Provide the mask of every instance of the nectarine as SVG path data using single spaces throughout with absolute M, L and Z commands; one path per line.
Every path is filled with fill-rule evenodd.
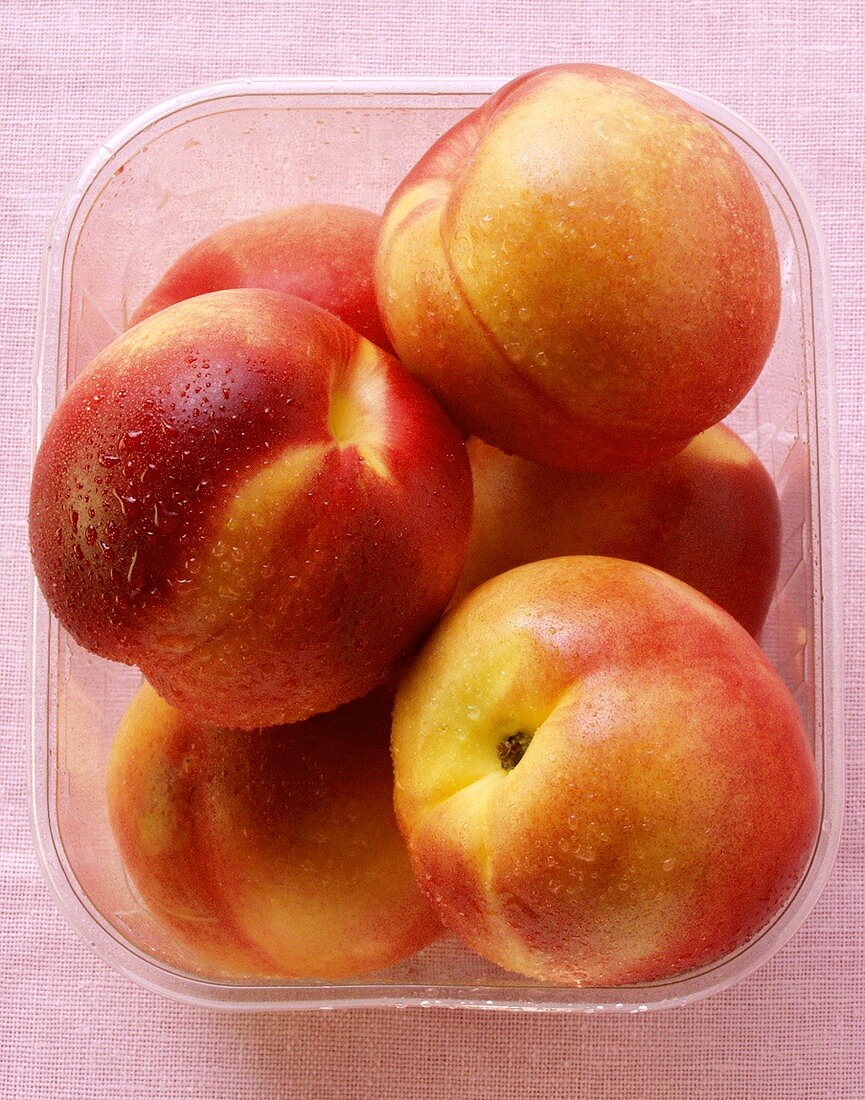
M 176 937 L 198 968 L 220 975 L 334 979 L 384 968 L 422 948 L 439 933 L 439 926 L 416 885 L 394 817 L 392 772 L 388 750 L 392 693 L 390 688 L 295 726 L 246 731 L 223 729 L 187 720 L 145 685 L 134 699 L 118 730 L 109 765 L 108 794 L 111 822 L 124 863 L 146 906 Z
M 549 468 L 505 453 L 473 437 L 466 443 L 474 481 L 474 518 L 467 557 L 455 600 L 488 578 L 531 561 L 567 555 L 599 555 L 636 560 L 669 573 L 703 592 L 732 614 L 754 636 L 760 631 L 772 598 L 780 558 L 780 505 L 773 481 L 752 450 L 731 430 L 720 424 L 699 435 L 680 453 L 646 470 L 617 474 L 593 474 Z
M 763 367 L 773 342 L 780 306 L 779 257 L 769 212 L 752 173 L 724 136 L 686 102 L 645 79 L 604 66 L 571 64 L 537 70 L 508 84 L 441 137 L 402 181 L 386 207 L 376 262 L 377 300 L 399 358 L 434 389 L 461 428 L 504 450 L 547 465 L 608 472 L 636 469 L 673 455 L 695 435 L 721 420 L 747 392 Z
M 360 696 L 389 678 L 448 603 L 463 563 L 471 516 L 471 474 L 462 440 L 432 397 L 392 358 L 331 315 L 300 299 L 264 290 L 228 290 L 177 303 L 130 329 L 103 351 L 70 389 L 52 418 L 35 462 L 29 528 L 35 569 L 49 606 L 78 642 L 102 656 L 138 665 L 162 696 L 192 718 L 243 728 L 297 721 Z
M 691 587 L 645 565 L 607 558 L 571 557 L 532 563 L 503 574 L 475 590 L 439 624 L 398 689 L 392 738 L 398 816 L 419 881 L 445 924 L 485 958 L 535 979 L 602 987 L 653 980 L 705 965 L 738 948 L 770 920 L 797 884 L 813 848 L 818 822 L 818 791 L 814 766 L 796 704 L 752 638 L 729 615 Z
M 131 325 L 176 302 L 212 291 L 239 288 L 261 288 L 297 295 L 333 313 L 374 344 L 393 352 L 377 310 L 373 279 L 373 259 L 381 218 L 370 211 L 338 204 L 303 204 L 266 213 L 230 224 L 197 243 L 181 255 L 134 312 Z

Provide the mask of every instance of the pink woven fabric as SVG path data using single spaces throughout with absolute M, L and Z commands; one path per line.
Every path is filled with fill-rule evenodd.
M 865 472 L 865 238 L 862 231 L 865 188 L 865 6 L 861 0 L 740 0 L 635 0 L 631 3 L 553 0 L 431 0 L 424 4 L 343 0 L 336 4 L 194 0 L 8 0 L 0 6 L 2 47 L 2 197 L 0 469 L 4 523 L 0 524 L 0 713 L 4 747 L 0 760 L 0 1097 L 65 1098 L 354 1097 L 549 1100 L 560 1097 L 714 1100 L 865 1097 L 865 744 L 860 734 L 865 718 L 865 497 L 859 487 Z M 703 91 L 747 117 L 793 165 L 814 200 L 827 237 L 834 285 L 846 578 L 848 801 L 845 836 L 831 884 L 801 932 L 770 964 L 738 987 L 692 1008 L 634 1017 L 573 1018 L 414 1010 L 385 1010 L 234 1017 L 168 1003 L 133 986 L 88 951 L 60 918 L 36 867 L 26 820 L 25 751 L 25 603 L 30 578 L 25 529 L 31 360 L 42 240 L 62 192 L 98 142 L 148 105 L 190 87 L 243 75 L 508 75 L 563 59 L 598 60 Z

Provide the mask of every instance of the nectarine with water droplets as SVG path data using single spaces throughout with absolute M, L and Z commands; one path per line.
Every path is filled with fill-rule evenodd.
M 419 881 L 445 925 L 485 958 L 533 979 L 593 986 L 613 986 L 661 979 L 711 963 L 740 947 L 773 918 L 800 880 L 816 840 L 820 799 L 814 765 L 797 705 L 753 639 L 732 617 L 690 586 L 642 564 L 609 558 L 565 557 L 523 565 L 476 588 L 439 624 L 399 687 L 392 734 L 397 813 Z
M 35 570 L 50 607 L 76 640 L 101 656 L 138 665 L 165 698 L 195 719 L 246 728 L 297 721 L 358 697 L 390 678 L 437 619 L 451 595 L 463 563 L 471 517 L 471 478 L 463 441 L 435 401 L 398 362 L 330 314 L 302 300 L 270 291 L 229 289 L 171 305 L 126 332 L 101 353 L 68 392 L 52 418 L 36 460 L 31 492 L 30 531 Z

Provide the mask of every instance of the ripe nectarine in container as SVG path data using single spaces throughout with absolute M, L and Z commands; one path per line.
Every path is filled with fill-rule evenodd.
M 238 288 L 259 288 L 294 294 L 333 313 L 374 344 L 393 352 L 377 311 L 373 278 L 373 260 L 381 218 L 370 211 L 339 204 L 307 203 L 270 212 L 231 223 L 198 242 L 180 256 L 133 313 L 132 325 L 175 302 L 213 291 Z
M 420 950 L 439 934 L 440 926 L 416 885 L 394 817 L 392 772 L 388 747 L 393 690 L 386 688 L 337 710 L 296 725 L 253 731 L 228 730 L 188 720 L 145 685 L 133 700 L 120 725 L 109 762 L 108 795 L 111 823 L 125 866 L 146 906 L 182 945 L 194 965 L 209 975 L 336 979 L 381 969 Z
M 743 945 L 777 913 L 803 874 L 816 840 L 819 796 L 815 768 L 796 703 L 752 638 L 731 616 L 686 584 L 642 564 L 598 557 L 566 557 L 523 565 L 480 586 L 438 625 L 398 690 L 393 729 L 397 813 L 419 881 L 445 925 L 485 958 L 532 979 L 589 986 L 613 986 L 664 979 L 714 961 Z
M 138 665 L 164 698 L 194 719 L 242 728 L 298 721 L 363 695 L 392 676 L 447 605 L 463 563 L 471 518 L 471 478 L 463 441 L 433 398 L 398 362 L 330 314 L 300 299 L 269 291 L 243 289 L 200 296 L 167 308 L 122 334 L 94 360 L 61 401 L 48 427 L 36 461 L 31 492 L 30 531 L 35 571 L 52 612 L 79 643 L 103 657 Z
M 704 116 L 671 92 L 632 74 L 603 66 L 567 63 L 531 72 L 506 85 L 439 139 L 398 186 L 386 207 L 376 262 L 376 283 L 381 314 L 399 358 L 433 388 L 460 427 L 507 452 L 562 468 L 611 472 L 641 468 L 676 453 L 695 435 L 720 421 L 747 393 L 767 360 L 779 319 L 780 285 L 778 249 L 768 208 L 753 175 L 730 143 Z
M 530 561 L 569 555 L 599 555 L 639 561 L 673 575 L 703 592 L 735 617 L 751 634 L 759 635 L 773 595 L 780 560 L 781 522 L 778 494 L 770 475 L 750 448 L 730 429 L 721 424 L 702 433 L 677 455 L 645 470 L 616 474 L 583 473 L 546 467 L 505 453 L 472 436 L 466 443 L 473 474 L 475 506 L 468 553 L 455 600 L 487 579 Z

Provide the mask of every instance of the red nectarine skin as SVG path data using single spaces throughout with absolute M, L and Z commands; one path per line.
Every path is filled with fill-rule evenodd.
M 780 505 L 773 481 L 752 450 L 730 429 L 721 424 L 701 434 L 677 455 L 644 471 L 606 475 L 551 469 L 505 453 L 473 437 L 466 443 L 473 474 L 475 507 L 468 553 L 455 600 L 491 577 L 531 561 L 567 555 L 600 555 L 639 561 L 673 575 L 703 592 L 735 617 L 753 636 L 759 634 L 774 592 L 780 557 Z
M 464 558 L 471 513 L 470 471 L 461 439 L 432 397 L 394 360 L 329 314 L 301 300 L 267 291 L 234 290 L 198 297 L 165 309 L 116 339 L 70 389 L 48 426 L 34 469 L 30 521 L 34 565 L 49 606 L 79 643 L 107 658 L 138 664 L 164 697 L 193 718 L 246 728 L 304 718 L 359 696 L 391 676 L 447 604 Z
M 439 924 L 418 889 L 394 818 L 392 773 L 388 745 L 393 692 L 390 688 L 295 726 L 249 731 L 228 730 L 189 721 L 144 685 L 121 723 L 109 763 L 108 796 L 112 827 L 127 871 L 150 912 L 175 935 L 193 967 L 211 975 L 338 979 L 387 967 L 421 949 L 439 934 Z
M 369 211 L 339 204 L 303 204 L 267 213 L 230 224 L 195 244 L 174 263 L 134 313 L 130 323 L 134 324 L 178 301 L 219 290 L 239 288 L 267 289 L 295 295 L 328 310 L 372 342 L 392 353 L 392 348 L 378 314 L 373 279 L 373 260 L 381 217 Z
M 381 314 L 401 361 L 431 385 L 460 427 L 509 453 L 562 468 L 610 472 L 642 468 L 671 455 L 730 411 L 754 383 L 771 349 L 780 309 L 779 257 L 768 209 L 748 168 L 720 132 L 680 98 L 637 76 L 601 66 L 562 64 L 527 74 L 504 88 L 442 137 L 407 175 L 386 206 L 376 261 L 376 283 Z
M 398 689 L 393 730 L 397 813 L 420 882 L 444 923 L 487 959 L 533 978 L 600 987 L 660 979 L 715 961 L 745 943 L 772 918 L 798 883 L 813 849 L 818 823 L 818 792 L 814 766 L 796 704 L 752 638 L 731 617 L 694 589 L 647 566 L 608 558 L 570 557 L 523 565 L 479 587 L 442 621 Z M 500 746 L 516 733 L 529 743 L 521 759 L 506 771 Z

